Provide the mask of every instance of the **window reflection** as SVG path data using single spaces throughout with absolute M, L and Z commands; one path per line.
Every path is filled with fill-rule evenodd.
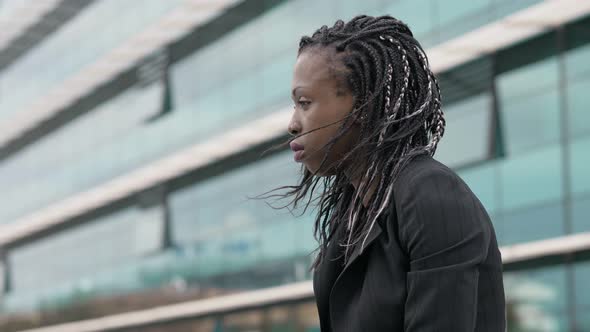
M 83 225 L 11 250 L 8 255 L 8 261 L 11 267 L 11 287 L 9 296 L 4 299 L 5 308 L 12 310 L 23 310 L 33 308 L 43 301 L 49 306 L 57 304 L 65 298 L 67 302 L 76 300 L 84 294 L 105 291 L 104 287 L 137 287 L 135 279 L 126 285 L 125 272 L 114 275 L 109 272 L 115 270 L 124 271 L 126 267 L 132 267 L 134 261 L 161 248 L 162 244 L 163 211 L 160 205 L 147 209 L 142 209 L 134 207 L 119 211 L 93 220 Z
M 579 197 L 574 197 L 572 201 L 572 233 L 585 232 L 590 232 L 590 195 L 586 195 Z
M 517 68 L 501 74 L 497 78 L 497 84 L 499 96 L 502 101 L 507 101 L 515 97 L 527 95 L 531 95 L 536 92 L 547 91 L 557 88 L 558 76 L 559 71 L 558 62 L 556 57 L 551 57 L 530 64 L 526 64 Z
M 540 150 L 536 150 L 518 155 L 515 155 L 508 159 L 501 161 L 500 165 L 502 193 L 502 208 L 508 210 L 549 201 L 555 201 L 559 199 L 563 196 L 563 191 L 561 175 L 562 174 L 561 153 L 561 145 L 553 145 Z
M 570 328 L 566 308 L 566 287 L 565 268 L 559 267 L 541 268 L 533 270 L 504 272 L 504 285 L 506 294 L 508 325 L 508 331 L 566 331 Z
M 569 51 L 565 54 L 566 68 L 566 74 L 569 80 L 573 80 L 576 78 L 582 78 L 590 74 L 590 64 L 587 60 L 590 55 L 590 45 L 586 45 Z M 578 40 L 573 42 L 574 43 L 585 42 L 582 40 Z M 587 38 L 586 34 L 583 38 Z
M 503 216 L 504 226 L 503 245 L 540 240 L 565 235 L 565 228 L 563 220 L 563 207 L 561 202 L 534 206 L 528 209 L 506 212 Z
M 501 102 L 501 112 L 502 126 L 508 155 L 517 155 L 525 151 L 545 146 L 559 141 L 560 135 L 560 113 L 558 91 L 553 89 L 538 95 L 528 96 L 519 98 L 515 98 Z
M 480 161 L 486 160 L 489 156 L 489 152 L 490 140 L 492 137 L 490 122 L 491 118 L 491 97 L 487 94 L 482 94 L 459 102 L 448 106 L 444 109 L 446 122 L 445 133 L 439 145 L 435 157 L 450 167 L 456 167 Z M 465 138 L 470 136 L 470 140 Z
M 262 200 L 248 200 L 247 196 L 253 197 L 274 188 L 295 183 L 299 175 L 298 166 L 292 161 L 291 152 L 285 152 L 250 165 L 226 173 L 220 177 L 201 182 L 171 194 L 169 199 L 172 219 L 173 241 L 182 246 L 196 246 L 195 257 L 198 263 L 199 278 L 209 277 L 219 281 L 231 274 L 242 281 L 239 283 L 247 287 L 279 284 L 307 278 L 306 272 L 299 274 L 299 265 L 306 266 L 309 260 L 307 256 L 317 246 L 313 234 L 313 220 L 310 214 L 299 217 L 292 215 L 287 209 L 275 210 L 268 206 Z M 287 201 L 275 201 L 271 198 L 266 201 L 276 207 L 287 204 Z
M 590 261 L 582 261 L 574 264 L 573 269 L 574 280 L 575 298 L 576 306 L 580 308 L 590 308 L 590 287 L 588 287 L 587 283 L 590 278 Z
M 572 192 L 575 194 L 582 194 L 590 192 L 590 174 L 588 171 L 588 165 L 590 165 L 590 147 L 590 136 L 573 141 L 570 145 L 571 163 L 571 178 Z
M 129 38 L 152 24 L 181 2 L 177 0 L 162 1 L 158 0 L 146 0 L 142 5 L 141 10 L 137 10 L 135 3 L 113 0 L 93 1 L 86 9 L 82 11 L 36 47 L 34 52 L 29 52 L 15 62 L 1 73 L 2 84 L 6 86 L 18 86 L 18 89 L 12 89 L 10 94 L 3 94 L 0 111 L 0 117 L 4 120 L 13 116 L 16 112 L 25 111 L 28 105 L 43 96 L 86 67 L 92 64 L 111 50 L 119 46 Z M 76 45 L 76 52 L 71 52 L 72 45 Z M 112 20 L 113 15 L 117 15 L 117 20 Z M 111 24 L 104 24 L 107 20 Z
M 5 205 L 0 211 L 0 223 L 13 221 L 27 212 L 35 211 L 49 204 L 90 188 L 118 174 L 121 165 L 128 164 L 129 158 L 133 158 L 138 146 L 130 148 L 123 153 L 114 153 L 113 148 L 120 147 L 121 142 L 141 130 L 146 120 L 160 111 L 163 84 L 156 83 L 146 87 L 133 87 L 104 104 L 98 106 L 86 114 L 74 120 L 64 127 L 47 135 L 43 139 L 36 142 L 0 164 L 0 180 L 3 184 L 0 194 L 11 197 L 13 204 Z
M 573 81 L 568 84 L 567 96 L 568 100 L 568 111 L 570 119 L 569 124 L 569 134 L 571 138 L 576 138 L 590 135 L 590 112 L 588 111 L 590 104 L 587 93 L 590 89 L 590 76 L 586 76 L 584 79 Z
M 390 15 L 401 20 L 405 23 L 408 24 L 413 33 L 417 36 L 424 36 L 431 31 L 434 25 L 433 8 L 433 0 L 414 0 L 410 1 L 406 0 L 392 2 L 385 7 L 385 12 Z M 424 39 L 418 39 L 422 42 Z M 426 46 L 423 43 L 422 46 Z

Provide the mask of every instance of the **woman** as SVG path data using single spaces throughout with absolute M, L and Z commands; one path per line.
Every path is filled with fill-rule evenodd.
M 422 48 L 406 24 L 390 16 L 373 17 L 361 15 L 346 23 L 339 19 L 331 29 L 324 25 L 310 37 L 305 36 L 301 39 L 292 82 L 292 96 L 295 106 L 288 128 L 293 137 L 290 141 L 296 160 L 304 165 L 302 182 L 285 195 L 294 195 L 294 206 L 321 182 L 322 187 L 314 233 L 320 244 L 314 265 L 314 288 L 322 331 L 408 331 L 506 331 L 505 306 L 501 258 L 492 224 L 482 204 L 464 182 L 449 168 L 432 158 L 445 127 L 438 84 Z

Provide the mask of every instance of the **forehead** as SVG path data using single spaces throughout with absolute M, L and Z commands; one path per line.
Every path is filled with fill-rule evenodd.
M 331 81 L 335 81 L 335 79 L 331 73 L 330 67 L 328 63 L 328 57 L 325 53 L 316 51 L 303 51 L 298 57 L 294 67 L 292 86 L 294 88 L 301 86 L 310 86 Z

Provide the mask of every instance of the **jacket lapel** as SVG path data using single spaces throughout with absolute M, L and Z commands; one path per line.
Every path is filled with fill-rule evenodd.
M 392 211 L 395 211 L 395 204 L 393 198 L 387 210 L 382 213 L 374 224 L 373 227 L 369 233 L 362 251 L 361 250 L 360 246 L 356 247 L 353 251 L 347 263 L 342 271 L 336 280 L 337 282 L 341 275 L 345 273 L 348 268 L 366 249 L 382 232 L 382 229 L 379 224 L 380 219 L 386 220 L 392 213 Z
M 339 281 L 346 272 L 352 263 L 357 260 L 360 255 L 365 252 L 372 242 L 375 241 L 382 232 L 382 228 L 380 227 L 378 222 L 375 222 L 372 229 L 369 233 L 362 251 L 359 245 L 353 251 L 348 261 L 336 279 L 330 292 L 331 295 L 332 291 L 338 283 Z
M 341 273 L 342 274 L 346 271 L 351 264 L 358 258 L 375 239 L 381 234 L 382 230 L 378 222 L 375 222 L 370 232 L 369 233 L 362 250 L 360 246 L 357 246 L 353 251 L 349 259 Z
M 382 232 L 382 229 L 377 221 L 376 221 L 368 235 L 364 246 L 361 251 L 360 245 L 354 249 L 348 261 L 342 270 L 339 274 L 329 290 L 328 298 L 327 300 L 329 304 L 329 312 L 327 313 L 329 321 L 333 322 L 332 312 L 334 309 L 333 294 L 334 290 L 338 285 L 341 281 L 349 268 L 366 250 L 372 242 L 376 240 Z

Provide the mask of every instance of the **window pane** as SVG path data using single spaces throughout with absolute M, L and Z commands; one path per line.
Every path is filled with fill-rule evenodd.
M 386 6 L 384 12 L 402 21 L 407 24 L 415 36 L 424 36 L 433 29 L 433 24 L 434 20 L 432 15 L 433 11 L 433 0 L 399 0 L 397 1 L 391 1 L 390 5 Z M 423 39 L 417 38 L 422 43 Z
M 537 204 L 543 202 L 559 200 L 563 195 L 562 191 L 561 166 L 561 148 L 558 144 L 545 149 L 533 151 L 526 154 L 515 156 L 501 162 L 502 205 L 503 209 L 508 210 L 532 204 Z
M 500 99 L 504 101 L 510 98 L 525 95 L 542 89 L 549 91 L 557 87 L 559 69 L 557 60 L 554 56 L 550 58 L 530 64 L 502 74 L 497 77 L 497 86 Z
M 436 157 L 442 162 L 451 167 L 455 167 L 487 159 L 489 154 L 490 129 L 490 125 L 489 121 L 491 116 L 490 112 L 491 98 L 487 93 L 452 104 L 444 109 L 445 113 L 446 126 L 444 135 L 437 149 Z
M 577 198 L 572 200 L 572 233 L 585 232 L 590 232 L 590 196 L 584 196 L 586 197 Z
M 286 209 L 282 210 L 274 210 L 265 204 L 263 200 L 248 200 L 247 196 L 253 197 L 279 186 L 296 183 L 298 173 L 298 166 L 292 160 L 292 153 L 289 151 L 270 158 L 211 179 L 205 182 L 200 182 L 191 187 L 172 193 L 169 198 L 173 228 L 173 238 L 180 243 L 187 243 L 225 234 L 223 230 L 238 227 L 251 227 L 266 222 L 272 223 L 293 218 Z M 272 198 L 268 200 L 275 206 L 286 205 L 286 201 L 274 203 Z
M 590 307 L 590 287 L 588 287 L 588 282 L 590 279 L 590 261 L 584 261 L 573 264 L 574 282 L 575 303 L 577 307 Z
M 207 82 L 210 77 L 218 77 L 212 76 L 215 71 L 219 73 L 222 62 L 220 57 L 215 58 L 210 56 L 207 59 L 206 55 L 211 53 L 209 50 L 211 45 L 191 54 L 180 61 L 173 63 L 170 67 L 170 79 L 172 87 L 172 96 L 175 108 L 181 108 L 194 102 L 194 100 L 212 88 Z
M 446 1 L 442 1 L 438 0 L 439 5 L 437 6 L 439 17 L 439 21 L 441 25 L 449 24 L 449 22 L 456 21 L 460 19 L 463 21 L 468 17 L 477 13 L 484 11 L 489 10 L 490 6 L 491 0 L 466 0 Z
M 550 238 L 558 236 L 564 235 L 563 208 L 561 203 L 555 203 L 536 207 L 529 209 L 506 213 L 503 215 L 504 225 L 503 244 L 512 244 L 532 241 Z
M 229 273 L 253 266 L 257 262 L 259 262 L 261 258 L 260 241 L 261 239 L 259 227 L 236 227 L 233 229 L 225 229 L 224 234 L 219 234 L 215 237 L 211 237 L 211 242 L 216 241 L 220 244 L 219 257 L 223 263 L 223 272 Z
M 275 6 L 268 11 L 261 17 L 252 23 L 259 32 L 255 37 L 261 41 L 262 49 L 257 52 L 258 60 L 260 64 L 265 64 L 278 56 L 289 54 L 295 58 L 298 47 L 299 39 L 308 31 L 303 31 L 301 26 L 297 20 L 284 18 L 289 17 L 297 10 L 298 5 L 296 1 L 288 1 L 281 4 L 282 5 Z M 267 29 L 270 25 L 273 29 Z M 264 65 L 258 68 L 263 69 Z
M 587 307 L 578 307 L 576 311 L 576 315 L 577 329 L 576 331 L 590 331 L 590 306 L 585 306 Z
M 435 20 L 438 24 L 434 33 L 439 35 L 439 41 L 442 42 L 461 35 L 468 31 L 473 30 L 492 21 L 494 12 L 492 9 L 493 0 L 477 0 L 473 1 L 467 0 L 443 1 L 439 0 L 436 6 L 436 13 Z
M 318 246 L 313 236 L 313 216 L 311 212 L 299 217 L 300 211 L 294 211 L 294 216 L 286 209 L 275 210 L 266 203 L 278 208 L 287 204 L 289 200 L 278 200 L 271 198 L 264 200 L 247 199 L 284 185 L 292 185 L 297 182 L 300 166 L 292 162 L 292 153 L 289 151 L 225 173 L 219 176 L 173 193 L 169 197 L 173 242 L 188 250 L 194 248 L 195 259 L 191 264 L 195 267 L 192 275 L 199 280 L 205 278 L 215 280 L 215 284 L 220 287 L 232 287 L 229 281 L 238 282 L 245 287 L 264 287 L 309 278 L 308 274 L 301 265 L 309 264 L 307 256 Z M 281 190 L 272 194 L 285 193 Z M 179 274 L 186 274 L 184 268 Z
M 571 180 L 572 192 L 575 194 L 579 194 L 587 192 L 590 192 L 590 174 L 589 170 L 590 160 L 590 136 L 570 143 L 571 165 Z
M 331 25 L 337 20 L 337 6 L 340 5 L 340 1 L 336 0 L 319 1 L 307 0 L 296 0 L 294 10 L 296 9 L 298 25 L 302 34 L 310 35 L 311 36 L 315 30 L 319 29 L 323 25 Z
M 587 60 L 590 56 L 590 45 L 586 45 L 581 47 L 568 51 L 565 56 L 566 66 L 566 73 L 568 78 L 570 79 L 577 76 L 584 76 L 590 73 L 590 62 Z
M 289 103 L 291 86 L 291 80 L 292 72 L 296 59 L 295 55 L 288 54 L 275 59 L 259 70 L 257 74 L 260 77 L 259 82 L 261 82 L 261 88 L 259 92 L 262 105 L 273 105 L 279 103 Z
M 3 185 L 0 194 L 11 197 L 12 204 L 4 206 L 0 211 L 0 222 L 12 222 L 23 215 L 93 187 L 124 172 L 120 169 L 129 166 L 128 160 L 135 157 L 135 153 L 148 144 L 138 144 L 126 150 L 112 151 L 113 147 L 119 148 L 135 133 L 143 128 L 146 120 L 160 111 L 163 84 L 157 83 L 144 88 L 138 87 L 131 88 L 104 104 L 98 106 L 89 112 L 77 118 L 58 131 L 54 131 L 20 151 L 10 158 L 0 164 L 0 181 Z
M 573 81 L 569 83 L 567 91 L 569 119 L 569 130 L 570 136 L 590 135 L 590 101 L 588 97 L 588 91 L 590 91 L 590 78 L 578 81 Z
M 30 104 L 78 73 L 88 66 L 94 63 L 130 38 L 156 22 L 179 4 L 179 0 L 162 1 L 158 0 L 145 0 L 139 8 L 135 3 L 115 0 L 94 1 L 86 8 L 76 15 L 35 47 L 34 52 L 28 52 L 4 70 L 1 76 L 3 86 L 20 87 L 16 89 L 11 89 L 11 93 L 3 93 L 0 103 L 0 117 L 10 117 L 20 111 L 26 110 Z M 75 44 L 75 52 L 71 50 Z
M 260 227 L 260 252 L 264 259 L 279 259 L 294 256 L 296 253 L 297 242 L 298 240 L 295 236 L 295 231 L 296 221 L 292 219 L 284 221 L 272 222 L 268 223 Z
M 503 132 L 505 139 L 505 144 L 508 154 L 513 155 L 533 147 L 543 146 L 547 144 L 559 141 L 560 125 L 559 104 L 558 93 L 555 89 L 539 95 L 529 96 L 522 98 L 514 98 L 507 100 L 501 101 L 501 118 Z
M 252 114 L 259 102 L 258 90 L 259 82 L 256 76 L 244 76 L 246 77 L 237 78 L 227 83 L 223 88 L 225 97 L 227 102 L 224 108 L 215 110 L 223 114 L 223 119 L 246 120 L 249 114 Z M 288 87 L 284 88 L 288 91 Z
M 351 0 L 339 0 L 335 1 L 331 1 L 325 1 L 328 2 L 334 2 L 337 12 L 337 17 L 345 21 L 347 21 L 358 15 L 362 14 L 376 16 L 383 15 L 382 6 L 383 8 L 383 0 L 367 0 L 363 1 Z
M 199 97 L 213 90 L 223 89 L 227 83 L 239 78 L 248 79 L 256 69 L 257 65 L 261 64 L 260 60 L 261 42 L 259 37 L 261 29 L 256 19 L 243 25 L 238 29 L 224 35 L 213 43 L 200 48 L 182 60 L 171 65 L 170 71 L 173 88 L 173 96 L 175 107 L 182 107 L 193 102 Z
M 507 303 L 511 306 L 524 310 L 528 309 L 539 313 L 541 317 L 537 318 L 553 317 L 555 312 L 562 312 L 566 311 L 567 300 L 566 279 L 566 272 L 564 266 L 553 266 L 551 267 L 544 267 L 532 270 L 508 271 L 504 273 L 504 283 Z
M 95 274 L 128 263 L 132 260 L 161 248 L 162 243 L 163 211 L 160 206 L 145 210 L 136 208 L 130 208 L 89 222 L 80 227 L 74 228 L 17 248 L 9 252 L 9 260 L 11 265 L 13 280 L 12 286 L 16 296 L 22 293 L 34 293 L 46 288 L 57 289 L 64 285 L 78 284 L 83 278 L 88 285 L 92 286 Z
M 494 229 L 496 236 L 497 241 L 500 246 L 504 244 L 504 222 L 503 217 L 501 213 L 496 213 L 498 214 L 490 214 L 490 216 Z

